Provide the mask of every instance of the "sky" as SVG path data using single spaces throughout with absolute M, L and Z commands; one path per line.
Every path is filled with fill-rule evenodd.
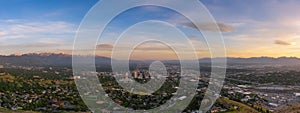
M 285 56 L 300 57 L 300 15 L 299 12 L 300 0 L 219 0 L 200 0 L 210 12 L 217 22 L 223 35 L 228 57 L 258 57 L 262 56 L 277 57 Z M 47 52 L 71 54 L 77 30 L 86 14 L 99 0 L 4 0 L 0 0 L 0 54 L 3 55 L 33 53 L 42 53 Z M 127 48 L 133 41 L 130 40 L 163 38 L 165 40 L 169 40 L 175 47 L 186 48 L 186 43 L 190 43 L 196 48 L 194 52 L 200 58 L 205 57 L 209 57 L 210 53 L 204 37 L 187 19 L 177 12 L 165 8 L 154 6 L 143 6 L 128 10 L 117 16 L 107 27 L 103 33 L 97 45 L 96 54 L 102 56 L 111 57 L 113 48 L 119 35 L 126 31 L 122 37 L 129 39 L 118 44 L 120 48 Z M 138 45 L 131 55 L 132 59 L 179 59 L 175 51 L 168 45 L 157 42 L 149 41 L 149 42 Z M 183 32 L 190 42 L 184 43 L 176 38 L 182 34 L 175 33 L 176 29 L 172 29 L 168 27 L 174 27 Z M 216 32 L 216 29 L 211 28 L 211 23 L 201 23 L 201 28 L 202 32 Z M 155 21 L 148 21 L 146 20 L 156 20 L 168 22 L 159 24 Z M 138 26 L 133 26 L 136 22 L 147 21 Z M 187 56 L 191 50 L 184 50 Z M 196 10 L 189 13 L 197 14 Z M 163 1 L 167 3 L 169 0 Z

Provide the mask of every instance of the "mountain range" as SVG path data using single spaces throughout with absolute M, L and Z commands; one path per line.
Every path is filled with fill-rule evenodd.
M 27 66 L 71 66 L 72 62 L 72 55 L 62 54 L 46 53 L 36 54 L 38 53 L 34 53 L 30 54 L 16 55 L 0 56 L 0 65 L 8 65 Z M 269 57 L 262 57 L 242 58 L 236 58 L 228 57 L 227 59 L 227 63 L 230 64 L 238 63 L 243 64 L 276 64 L 291 65 L 295 65 L 300 64 L 300 58 L 292 57 L 281 57 L 277 58 Z M 96 64 L 103 64 L 103 63 L 107 64 L 111 62 L 111 58 L 100 56 L 96 56 L 95 59 Z M 211 58 L 202 58 L 198 60 L 201 63 L 209 63 L 211 62 Z M 148 62 L 146 61 L 132 60 L 130 61 L 137 62 Z M 218 62 L 222 58 L 214 58 L 214 60 Z M 168 61 L 163 61 L 166 62 L 176 62 L 176 60 L 170 60 Z
M 36 53 L 32 53 L 28 54 L 18 55 L 0 56 L 0 65 L 8 65 L 25 66 L 71 66 L 72 64 L 72 55 L 63 54 L 45 53 L 38 54 Z M 109 63 L 111 59 L 106 57 L 98 56 L 95 57 L 96 64 Z

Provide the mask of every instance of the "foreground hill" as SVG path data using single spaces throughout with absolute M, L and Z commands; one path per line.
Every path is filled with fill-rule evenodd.
M 274 113 L 300 113 L 300 104 L 296 105 L 289 106 L 280 110 L 279 110 Z
M 0 113 L 41 113 L 41 112 L 27 111 L 22 111 L 18 110 L 20 111 L 17 110 L 15 111 L 4 108 L 0 108 Z

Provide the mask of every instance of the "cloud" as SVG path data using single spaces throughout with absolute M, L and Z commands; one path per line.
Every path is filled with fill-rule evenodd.
M 138 47 L 136 48 L 135 49 L 135 50 L 148 51 L 168 51 L 173 49 L 166 47 Z
M 72 40 L 74 36 L 76 30 L 76 26 L 73 24 L 68 22 L 60 21 L 35 21 L 27 20 L 13 19 L 9 19 L 7 20 L 0 20 L 0 46 L 2 49 L 1 53 L 4 54 L 19 53 L 24 51 L 25 52 L 31 52 L 39 50 L 53 49 L 57 49 L 68 46 L 72 45 Z
M 141 51 L 172 51 L 172 49 L 168 46 L 160 42 L 153 41 L 149 41 L 151 42 L 144 43 L 136 47 L 134 50 Z
M 97 50 L 102 50 L 111 51 L 112 50 L 114 46 L 111 44 L 101 44 L 97 45 Z
M 280 40 L 275 40 L 274 43 L 280 45 L 295 45 L 295 42 L 291 42 Z
M 76 26 L 70 23 L 61 21 L 44 21 L 42 22 L 38 21 L 18 20 L 4 20 L 0 21 L 0 26 L 1 24 L 0 31 L 1 39 L 4 40 L 14 39 L 25 38 L 30 38 L 37 37 L 41 38 L 42 37 L 46 37 L 50 38 L 56 35 L 57 36 L 65 35 L 70 34 L 74 34 L 76 30 Z
M 246 42 L 244 43 L 249 42 L 247 43 L 252 42 L 250 43 L 255 42 L 257 42 L 255 43 L 260 42 L 266 42 L 266 40 L 261 40 L 262 37 L 257 37 L 252 35 L 244 34 L 243 34 L 241 35 L 227 36 L 226 38 L 231 41 L 242 41 L 243 43 Z
M 233 32 L 235 31 L 234 27 L 224 23 L 220 22 L 218 22 L 216 23 L 219 28 L 218 29 L 215 25 L 215 23 L 211 23 L 209 22 L 205 23 L 201 22 L 203 23 L 196 23 L 200 25 L 200 30 L 206 31 L 217 32 L 220 30 L 222 32 Z M 194 29 L 198 29 L 197 28 L 194 23 L 190 22 L 185 22 L 187 23 L 181 23 L 180 25 L 186 26 Z
M 198 38 L 200 36 L 196 35 L 191 35 L 190 38 Z
M 5 32 L 1 32 L 0 30 L 0 37 L 2 35 L 6 35 L 6 33 Z
M 170 47 L 167 46 L 161 43 L 157 42 L 148 42 L 143 44 L 142 44 L 138 46 L 135 48 L 134 49 L 134 50 L 141 51 L 160 51 L 171 50 Z M 114 45 L 110 44 L 100 44 L 98 45 L 97 46 L 97 50 L 104 51 L 102 50 L 107 51 L 112 51 L 112 50 L 114 47 Z M 132 48 L 126 45 L 122 45 L 118 47 L 121 47 L 120 50 L 125 50 L 130 49 Z
M 107 52 L 111 52 L 114 46 L 111 44 L 100 44 L 96 46 L 96 51 L 99 52 L 105 52 L 103 51 Z M 87 52 L 95 51 L 95 49 L 55 49 L 55 50 L 66 53 L 72 53 L 72 51 Z
M 30 34 L 34 33 L 53 34 L 72 33 L 76 32 L 72 24 L 64 22 L 57 21 L 55 22 L 27 22 L 20 24 L 14 24 L 10 25 L 7 27 L 10 32 L 10 33 L 15 34 Z
M 58 43 L 50 43 L 42 42 L 38 42 L 38 43 L 22 44 L 17 44 L 11 45 L 13 44 L 9 45 L 0 45 L 1 48 L 8 49 L 23 49 L 36 48 L 40 48 L 53 47 L 62 46 L 62 44 Z

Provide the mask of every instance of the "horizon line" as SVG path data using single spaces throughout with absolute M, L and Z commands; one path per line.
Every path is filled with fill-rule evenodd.
M 49 52 L 43 52 L 39 53 L 31 52 L 33 53 L 29 53 L 15 54 L 10 54 L 8 55 L 0 54 L 0 56 L 20 56 L 34 54 L 39 55 L 43 55 L 44 53 L 45 57 L 47 55 L 63 55 L 74 56 L 71 54 L 65 53 L 59 52 L 61 53 Z M 225 57 L 213 57 L 216 58 L 242 58 L 246 59 L 253 58 L 276 58 L 274 59 L 283 58 L 296 58 L 300 59 L 300 57 L 292 56 L 282 56 L 278 57 L 266 56 L 260 56 L 244 57 L 237 57 L 227 56 Z M 100 55 L 96 55 L 96 54 L 94 55 L 76 55 L 79 56 L 90 56 L 101 57 L 113 59 L 110 57 Z M 158 60 L 156 59 L 129 59 L 132 60 Z M 203 59 L 212 58 L 210 57 L 202 57 L 200 58 L 197 59 Z M 180 60 L 178 59 L 167 59 L 170 60 Z M 125 59 L 117 59 L 120 60 L 127 60 Z M 185 59 L 188 60 L 194 60 L 192 59 Z

